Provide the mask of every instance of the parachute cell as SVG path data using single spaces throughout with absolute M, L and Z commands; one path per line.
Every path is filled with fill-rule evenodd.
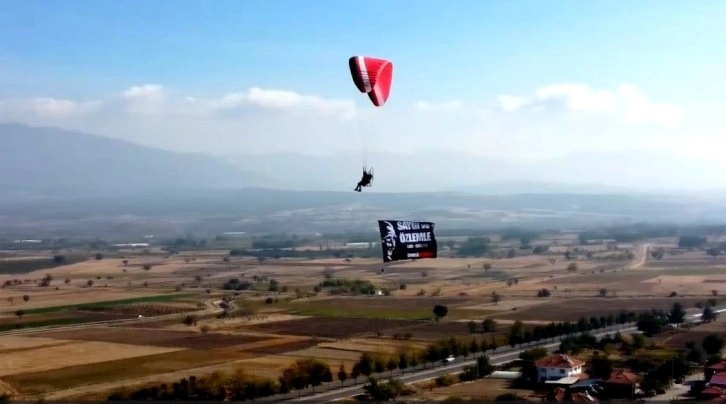
M 350 71 L 353 81 L 358 89 L 362 93 L 366 93 L 373 104 L 377 107 L 383 106 L 387 101 L 389 97 L 392 82 L 393 70 L 393 63 L 387 60 L 378 58 L 363 56 L 354 56 L 349 59 L 349 65 Z

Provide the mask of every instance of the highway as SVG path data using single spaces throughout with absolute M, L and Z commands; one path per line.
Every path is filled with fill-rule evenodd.
M 341 382 L 333 382 L 325 386 L 318 386 L 314 395 L 312 389 L 306 389 L 300 392 L 293 392 L 284 397 L 279 395 L 257 399 L 256 401 L 267 403 L 271 403 L 283 401 L 308 401 L 320 399 L 330 401 L 343 399 L 363 393 L 362 376 L 357 383 L 349 380 L 341 386 Z M 431 368 L 420 367 L 414 370 L 408 370 L 408 373 L 402 373 L 397 369 L 392 374 L 405 383 L 414 383 L 429 380 L 445 374 L 462 372 L 464 367 L 476 364 L 476 358 L 470 359 L 460 359 L 456 362 L 448 365 L 437 364 L 437 367 Z M 501 347 L 493 353 L 489 353 L 491 363 L 496 366 L 516 360 L 521 352 L 534 347 L 544 347 L 553 352 L 559 347 L 560 341 L 563 337 L 558 337 L 552 342 L 541 344 L 534 343 L 515 349 L 508 347 Z M 633 323 L 610 327 L 596 331 L 593 335 L 600 337 L 618 332 L 624 332 L 635 333 L 639 332 Z M 702 309 L 694 308 L 688 308 L 686 322 L 697 322 L 702 314 Z M 715 311 L 719 313 L 726 311 L 726 306 L 714 307 Z M 385 378 L 390 376 L 390 372 L 383 372 L 380 376 Z
M 405 375 L 399 377 L 398 379 L 406 383 L 415 383 L 433 379 L 446 374 L 455 374 L 463 372 L 464 367 L 476 364 L 476 358 L 465 360 L 460 360 L 452 364 Z M 505 364 L 517 360 L 522 352 L 535 346 L 545 348 L 549 351 L 555 351 L 560 345 L 560 340 L 542 345 L 534 345 L 516 349 L 504 353 L 491 355 L 490 358 L 490 363 L 495 366 Z M 337 400 L 357 395 L 363 393 L 362 385 L 358 385 L 332 391 L 304 397 L 298 399 L 293 401 L 307 401 L 320 399 L 327 400 Z M 622 332 L 633 333 L 639 332 L 636 327 L 632 326 L 624 328 L 611 328 L 606 331 L 602 331 L 592 334 L 599 338 L 612 334 L 618 331 Z
M 340 382 L 332 382 L 327 385 L 316 387 L 315 394 L 311 388 L 300 391 L 294 391 L 284 396 L 278 395 L 256 399 L 260 403 L 274 403 L 284 401 L 308 401 L 321 399 L 327 401 L 337 400 L 357 395 L 363 393 L 363 386 L 368 380 L 361 376 L 357 381 L 347 380 L 342 387 Z M 406 374 L 397 369 L 392 372 L 385 371 L 379 375 L 373 373 L 373 377 L 387 378 L 392 375 L 406 383 L 414 383 L 433 379 L 442 375 L 462 372 L 465 366 L 475 365 L 477 356 L 470 356 L 466 358 L 460 357 L 454 363 L 445 365 L 438 363 L 432 368 L 431 363 L 427 366 L 420 365 L 415 369 L 407 369 Z M 515 349 L 508 347 L 500 347 L 493 353 L 487 351 L 492 365 L 499 365 L 511 362 L 518 359 L 520 353 L 528 349 L 542 346 L 550 351 L 556 350 L 564 336 L 551 339 L 547 342 L 525 344 Z M 600 337 L 618 332 L 639 333 L 634 323 L 622 325 L 618 325 L 599 330 L 592 335 Z

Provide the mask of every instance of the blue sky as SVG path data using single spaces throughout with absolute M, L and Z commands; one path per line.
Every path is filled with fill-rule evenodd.
M 439 148 L 515 160 L 541 158 L 608 149 L 660 149 L 697 158 L 717 158 L 725 143 L 722 117 L 726 55 L 722 43 L 726 35 L 726 2 L 715 0 L 584 1 L 498 0 L 419 1 L 247 0 L 20 0 L 0 2 L 0 120 L 66 127 L 175 150 L 226 153 L 289 151 L 325 153 L 357 152 L 361 140 L 350 133 L 361 129 L 372 151 L 409 151 L 418 147 Z M 356 54 L 389 57 L 394 63 L 394 85 L 389 103 L 369 119 L 349 115 L 359 97 L 347 72 L 347 58 Z M 506 109 L 501 96 L 510 96 Z
M 719 1 L 686 2 L 677 0 L 629 1 L 541 1 L 531 0 L 387 1 L 345 2 L 329 0 L 288 1 L 94 0 L 20 0 L 0 3 L 0 59 L 12 68 L 43 74 L 38 83 L 58 82 L 51 87 L 77 93 L 119 88 L 149 82 L 201 92 L 257 85 L 339 97 L 347 96 L 351 86 L 345 70 L 347 57 L 353 54 L 382 55 L 396 62 L 395 99 L 452 98 L 476 99 L 479 95 L 506 92 L 525 92 L 545 83 L 574 81 L 609 87 L 628 80 L 653 97 L 688 96 L 695 92 L 708 93 L 713 82 L 708 77 L 722 67 L 726 53 L 716 54 L 726 33 L 725 4 Z M 673 80 L 688 77 L 683 85 Z M 93 86 L 77 86 L 88 80 Z

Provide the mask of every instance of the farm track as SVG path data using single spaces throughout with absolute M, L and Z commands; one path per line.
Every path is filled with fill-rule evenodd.
M 9 384 L 0 379 L 0 395 L 6 394 L 10 396 L 11 398 L 19 396 L 19 392 L 16 390 Z

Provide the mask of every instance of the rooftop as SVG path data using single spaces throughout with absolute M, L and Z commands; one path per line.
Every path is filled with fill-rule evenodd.
M 638 376 L 630 372 L 621 370 L 616 370 L 611 373 L 610 377 L 607 381 L 608 383 L 627 384 L 633 384 L 638 382 Z
M 556 354 L 543 359 L 536 362 L 536 367 L 561 368 L 572 369 L 585 364 L 585 362 L 575 358 L 570 357 L 569 355 L 561 354 Z

